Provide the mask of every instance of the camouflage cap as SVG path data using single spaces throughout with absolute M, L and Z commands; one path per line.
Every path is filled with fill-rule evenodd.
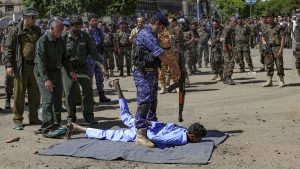
M 22 10 L 23 16 L 38 16 L 38 12 L 33 8 L 31 7 L 27 7 L 29 8 L 26 8 Z

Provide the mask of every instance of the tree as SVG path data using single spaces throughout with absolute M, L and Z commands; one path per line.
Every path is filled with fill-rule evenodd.
M 245 2 L 242 0 L 225 0 L 227 1 L 221 0 L 216 0 L 216 4 L 218 9 L 219 9 L 221 16 L 223 19 L 227 19 L 233 16 L 238 12 L 243 11 L 246 6 Z
M 81 15 L 87 12 L 91 12 L 95 13 L 99 15 L 114 15 L 118 14 L 121 15 L 130 15 L 134 13 L 137 4 L 137 0 L 22 0 L 26 7 L 27 6 L 31 6 L 35 8 L 39 13 L 41 18 L 42 17 L 50 16 L 52 15 L 65 16 L 73 14 L 81 14 Z

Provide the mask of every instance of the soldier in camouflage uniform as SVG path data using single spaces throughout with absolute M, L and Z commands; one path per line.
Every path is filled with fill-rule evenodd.
M 237 20 L 237 25 L 235 28 L 236 50 L 238 58 L 240 67 L 239 72 L 244 72 L 245 70 L 244 71 L 245 66 L 244 59 L 245 58 L 251 72 L 252 70 L 253 72 L 253 67 L 252 60 L 250 54 L 250 50 L 249 41 L 251 34 L 251 30 L 249 26 L 244 24 L 242 20 L 240 19 Z
M 214 76 L 210 80 L 223 81 L 223 66 L 224 60 L 222 54 L 223 50 L 222 47 L 221 38 L 223 30 L 223 28 L 220 24 L 220 20 L 218 19 L 214 19 L 212 25 L 213 23 L 213 27 L 210 41 L 209 42 L 210 46 L 211 44 L 211 65 L 212 71 L 214 74 Z
M 178 24 L 176 18 L 170 18 L 169 21 L 170 25 L 169 30 L 170 38 L 171 48 L 175 53 L 176 54 L 178 63 L 180 62 L 182 70 L 186 72 L 186 68 L 185 66 L 186 60 L 184 56 L 184 52 L 183 35 L 183 31 L 181 26 L 179 25 Z M 171 74 L 170 72 L 166 80 L 166 85 L 168 85 L 170 84 Z M 189 86 L 190 82 L 189 83 L 189 78 L 187 75 L 186 78 L 185 82 L 186 86 Z
M 197 62 L 199 67 L 201 68 L 202 60 L 202 55 L 204 55 L 205 67 L 208 67 L 209 59 L 209 54 L 208 41 L 210 37 L 210 33 L 209 32 L 206 28 L 206 24 L 205 22 L 201 24 L 197 31 L 199 36 L 198 43 L 199 52 L 198 54 L 198 58 Z
M 235 33 L 236 19 L 232 17 L 228 26 L 225 27 L 222 34 L 222 40 L 221 40 L 223 45 L 224 63 L 224 79 L 223 83 L 226 84 L 231 85 L 235 85 L 235 83 L 232 79 L 231 77 L 233 73 L 234 65 L 234 59 L 233 50 L 235 46 Z
M 198 40 L 197 42 L 196 39 L 199 39 L 199 35 L 197 30 L 198 28 L 197 20 L 193 20 L 191 24 L 191 31 L 193 32 L 194 38 L 194 48 L 192 50 L 192 63 L 193 61 L 192 68 L 192 73 L 196 72 L 197 70 L 198 72 L 197 68 L 196 64 L 197 65 L 199 50 Z
M 176 54 L 175 53 L 171 48 L 170 38 L 170 34 L 167 28 L 165 27 L 163 31 L 158 34 L 159 42 L 160 40 L 160 45 L 164 50 L 167 57 L 177 64 L 178 63 Z M 166 78 L 169 68 L 167 64 L 163 63 L 161 63 L 161 68 L 159 68 L 159 79 L 160 85 L 161 91 L 160 89 L 160 94 L 162 94 L 166 93 Z M 174 83 L 178 82 L 178 77 L 175 75 L 174 74 L 172 70 L 169 72 L 172 72 L 171 76 L 172 78 Z
M 113 33 L 109 30 L 106 24 L 104 23 L 102 26 L 103 31 L 104 43 L 104 65 L 107 71 L 108 70 L 109 70 L 109 74 L 112 78 L 114 76 L 114 72 L 113 71 L 115 67 L 113 52 L 115 49 L 116 51 L 116 46 L 114 42 L 114 37 Z
M 260 61 L 262 64 L 262 68 L 258 71 L 265 71 L 265 52 L 263 52 L 263 47 L 261 37 L 262 35 L 262 31 L 265 30 L 268 25 L 267 18 L 266 16 L 263 16 L 262 20 L 258 27 L 259 37 L 259 45 L 260 57 Z
M 189 76 L 191 75 L 193 71 L 193 67 L 194 55 L 195 55 L 194 50 L 196 47 L 195 39 L 194 38 L 194 34 L 192 30 L 190 29 L 189 22 L 186 18 L 185 21 L 183 24 L 183 34 L 184 52 L 184 57 L 186 60 L 186 68 Z
M 266 53 L 265 62 L 266 63 L 268 80 L 267 81 L 263 86 L 264 87 L 269 87 L 273 86 L 272 79 L 274 72 L 274 63 L 276 64 L 277 70 L 277 74 L 279 77 L 279 87 L 283 87 L 285 86 L 284 82 L 283 51 L 284 47 L 285 37 L 284 29 L 278 24 L 274 22 L 275 16 L 274 14 L 268 14 L 268 25 L 265 30 L 264 28 L 262 31 L 262 37 L 261 35 L 262 40 L 262 44 L 264 48 L 264 52 Z
M 298 70 L 298 74 L 300 77 L 300 10 L 299 13 L 295 14 L 297 15 L 297 19 L 296 22 L 297 24 L 295 28 L 294 33 L 295 43 L 296 41 L 294 52 L 293 51 L 295 58 L 296 56 L 296 67 Z
M 132 63 L 131 54 L 131 48 L 129 40 L 130 33 L 131 33 L 129 29 L 127 28 L 127 24 L 123 21 L 119 22 L 120 28 L 116 33 L 116 37 L 118 49 L 118 55 L 116 59 L 117 59 L 117 66 L 120 72 L 120 75 L 118 76 L 124 76 L 123 70 L 124 62 L 124 58 L 125 56 L 127 72 L 127 76 L 130 76 L 131 67 Z
M 5 78 L 5 87 L 6 101 L 4 107 L 6 109 L 11 109 L 11 98 L 13 94 L 13 90 L 14 80 L 10 75 L 9 77 L 6 73 Z M 1 41 L 1 52 L 3 55 L 3 60 L 4 58 L 4 52 L 5 46 L 7 35 L 7 33 L 6 33 L 5 37 L 4 35 Z M 11 29 L 12 29 L 15 23 L 12 21 L 10 21 L 8 25 L 10 27 L 7 30 L 7 32 Z

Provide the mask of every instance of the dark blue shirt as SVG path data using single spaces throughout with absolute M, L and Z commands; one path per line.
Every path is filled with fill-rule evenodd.
M 154 57 L 158 57 L 160 54 L 164 52 L 164 51 L 160 46 L 160 45 L 157 34 L 154 32 L 150 26 L 151 25 L 145 25 L 138 33 L 136 39 L 136 45 L 141 46 L 143 46 L 150 50 Z

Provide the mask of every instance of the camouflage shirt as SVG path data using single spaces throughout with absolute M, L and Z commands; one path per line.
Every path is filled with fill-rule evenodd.
M 262 35 L 265 39 L 268 45 L 271 46 L 280 46 L 281 36 L 284 36 L 285 32 L 284 34 L 284 28 L 278 24 L 274 23 L 273 25 L 268 25 L 262 29 Z
M 235 36 L 237 44 L 249 44 L 249 39 L 251 34 L 251 30 L 249 26 L 247 25 L 237 25 L 235 28 Z

